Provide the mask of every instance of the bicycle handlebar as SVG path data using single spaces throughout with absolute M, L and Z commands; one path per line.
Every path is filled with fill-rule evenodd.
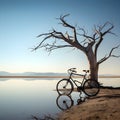
M 70 68 L 69 70 L 68 68 L 68 73 L 77 73 L 76 68 Z
M 76 68 L 72 68 L 68 69 L 68 71 L 69 74 L 73 73 L 73 74 L 77 73 Z M 86 74 L 89 73 L 89 70 L 84 70 L 82 71 L 86 73 Z

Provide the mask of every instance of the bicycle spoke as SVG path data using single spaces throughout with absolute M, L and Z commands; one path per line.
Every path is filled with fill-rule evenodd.
M 99 85 L 97 81 L 92 80 L 89 80 L 85 81 L 85 82 L 83 86 L 83 89 L 86 95 L 90 96 L 94 96 L 98 94 L 100 87 L 99 89 Z
M 59 81 L 56 87 L 57 90 L 60 95 L 64 94 L 67 95 L 71 94 L 72 90 L 73 90 L 73 86 L 71 82 L 70 81 L 66 79 L 63 79 Z

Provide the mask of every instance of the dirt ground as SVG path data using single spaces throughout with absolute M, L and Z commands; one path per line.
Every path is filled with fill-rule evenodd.
M 96 96 L 88 99 L 84 102 L 78 105 L 76 105 L 65 111 L 60 113 L 59 116 L 59 120 L 120 120 L 120 89 L 103 89 L 103 87 L 100 91 L 100 93 Z

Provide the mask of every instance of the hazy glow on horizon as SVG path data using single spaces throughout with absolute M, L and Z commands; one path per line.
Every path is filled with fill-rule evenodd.
M 104 57 L 111 49 L 113 47 L 120 43 L 120 18 L 119 14 L 120 8 L 120 0 L 113 1 L 115 0 L 78 0 L 80 1 L 74 0 L 59 0 L 61 1 L 53 0 L 0 0 L 0 71 L 15 72 L 31 72 L 29 71 L 36 72 L 66 72 L 67 69 L 71 67 L 76 67 L 80 72 L 84 69 L 88 69 L 88 65 L 87 60 L 83 53 L 76 50 L 72 51 L 71 49 L 61 49 L 53 51 L 50 56 L 46 51 L 41 49 L 35 52 L 31 52 L 31 48 L 38 43 L 39 43 L 40 39 L 35 37 L 38 35 L 45 32 L 49 32 L 53 28 L 58 29 L 56 30 L 64 31 L 64 29 L 59 23 L 57 19 L 61 14 L 65 14 L 70 13 L 70 16 L 65 19 L 73 25 L 77 24 L 81 27 L 85 28 L 89 32 L 87 33 L 92 33 L 92 28 L 93 30 L 94 25 L 106 23 L 104 22 L 109 21 L 113 23 L 115 27 L 113 31 L 117 36 L 110 35 L 106 36 L 104 41 L 99 50 L 99 58 Z M 117 58 L 111 58 L 100 66 L 100 74 L 120 74 L 120 58 L 116 59 Z M 113 53 L 120 54 L 120 48 Z

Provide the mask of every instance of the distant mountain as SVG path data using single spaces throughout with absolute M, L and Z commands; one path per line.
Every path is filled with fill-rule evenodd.
M 0 76 L 6 76 L 11 75 L 11 73 L 3 71 L 0 71 Z
M 65 73 L 61 73 L 47 72 L 43 73 L 35 72 L 30 72 L 16 73 L 11 73 L 3 71 L 0 71 L 0 76 L 64 76 L 68 75 Z
M 66 76 L 69 74 L 65 73 L 61 73 L 47 72 L 43 73 L 39 72 L 30 72 L 16 73 L 11 73 L 4 71 L 0 71 L 0 76 Z M 120 76 L 120 75 L 106 74 L 100 74 L 99 77 L 109 77 L 116 76 Z
M 99 77 L 109 77 L 116 76 L 120 76 L 120 75 L 108 74 L 100 74 Z

